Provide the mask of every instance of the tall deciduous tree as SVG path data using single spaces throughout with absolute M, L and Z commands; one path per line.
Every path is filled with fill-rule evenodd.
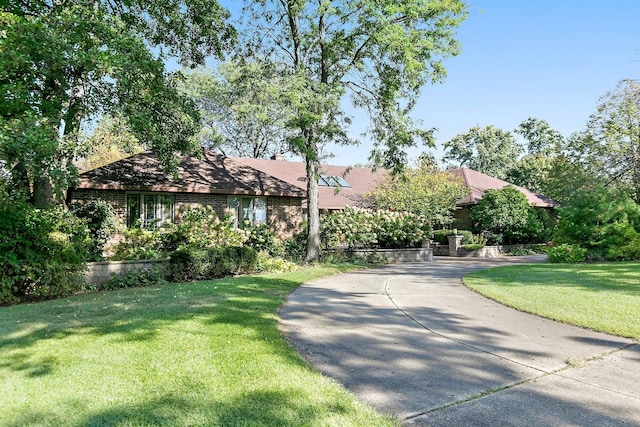
M 279 72 L 276 64 L 259 61 L 250 62 L 239 60 L 220 64 L 215 74 L 207 69 L 200 69 L 188 74 L 182 86 L 185 93 L 195 100 L 201 116 L 202 129 L 196 137 L 201 145 L 217 149 L 226 155 L 232 155 L 244 157 L 267 158 L 277 154 L 283 154 L 290 151 L 288 142 L 293 132 L 286 126 L 293 116 L 293 111 L 288 105 L 287 89 L 290 82 L 286 75 Z
M 483 127 L 475 126 L 464 134 L 459 134 L 444 144 L 445 152 L 444 161 L 458 167 L 466 167 L 501 179 L 505 179 L 509 170 L 515 166 L 523 150 L 511 132 L 490 126 Z
M 371 135 L 376 144 L 372 158 L 387 167 L 400 169 L 406 158 L 404 151 L 422 137 L 429 136 L 415 127 L 408 114 L 411 110 L 421 87 L 429 82 L 442 80 L 445 76 L 442 58 L 459 53 L 453 32 L 466 15 L 465 5 L 460 0 L 336 0 L 316 1 L 294 0 L 261 0 L 246 2 L 245 17 L 240 33 L 246 36 L 243 55 L 267 58 L 285 68 L 293 81 L 288 101 L 297 114 L 288 124 L 295 134 L 291 142 L 293 148 L 305 159 L 307 167 L 308 217 L 307 261 L 317 260 L 319 253 L 318 179 L 323 146 L 329 142 L 350 143 L 347 133 L 348 120 L 342 108 L 343 97 L 350 95 L 354 105 L 365 109 L 370 117 Z
M 176 90 L 176 77 L 166 71 L 162 60 L 175 56 L 184 65 L 202 64 L 206 55 L 221 55 L 234 37 L 234 30 L 226 24 L 227 12 L 214 0 L 95 0 L 52 0 L 30 1 L 9 0 L 0 7 L 0 89 L 3 101 L 0 105 L 0 157 L 11 176 L 10 188 L 15 196 L 30 199 L 37 206 L 48 206 L 67 186 L 75 170 L 71 162 L 78 147 L 78 134 L 82 124 L 107 112 L 123 117 L 134 135 L 152 147 L 167 166 L 175 164 L 174 151 L 185 151 L 191 148 L 189 137 L 196 132 L 198 116 L 193 104 Z
M 595 113 L 590 116 L 586 130 L 573 137 L 569 145 L 570 155 L 574 162 L 593 172 L 597 178 L 604 179 L 608 185 L 616 187 L 626 192 L 636 203 L 640 203 L 640 85 L 630 80 L 622 80 L 615 89 L 609 92 L 602 97 Z

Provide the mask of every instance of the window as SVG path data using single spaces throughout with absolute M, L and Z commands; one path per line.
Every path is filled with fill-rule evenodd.
M 138 221 L 143 228 L 155 228 L 165 223 L 173 221 L 174 217 L 174 196 L 169 194 L 145 193 L 126 193 L 127 219 L 127 227 L 134 227 Z
M 346 181 L 344 177 L 340 176 L 333 176 L 323 175 L 319 177 L 318 182 L 319 186 L 332 187 L 342 187 L 351 188 L 350 184 Z
M 243 223 L 247 220 L 250 224 L 254 225 L 266 222 L 267 218 L 267 202 L 266 197 L 244 197 L 230 196 L 228 199 L 228 206 L 233 215 L 236 226 L 242 228 Z

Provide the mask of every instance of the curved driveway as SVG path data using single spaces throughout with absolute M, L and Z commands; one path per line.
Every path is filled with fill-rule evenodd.
M 634 341 L 593 332 L 540 318 L 510 309 L 476 294 L 462 285 L 461 278 L 467 273 L 492 266 L 540 260 L 532 257 L 505 257 L 493 259 L 437 259 L 432 263 L 399 264 L 326 278 L 304 285 L 290 295 L 280 313 L 282 326 L 291 342 L 316 369 L 340 382 L 360 399 L 385 413 L 393 414 L 406 425 L 541 426 L 596 426 L 640 425 L 640 345 Z

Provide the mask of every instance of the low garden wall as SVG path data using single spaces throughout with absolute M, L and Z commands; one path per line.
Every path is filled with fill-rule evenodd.
M 161 259 L 157 260 L 109 261 L 87 263 L 87 271 L 85 272 L 85 276 L 88 282 L 95 285 L 99 285 L 105 282 L 115 275 L 120 276 L 124 276 L 133 271 L 138 271 L 151 270 L 157 268 L 163 268 L 168 264 L 168 259 Z
M 371 255 L 375 255 L 385 257 L 388 262 L 393 263 L 416 262 L 433 261 L 433 250 L 430 248 L 405 248 L 403 249 L 360 249 L 351 251 L 353 254 L 364 257 Z
M 496 257 L 514 250 L 540 247 L 540 245 L 525 245 L 527 244 L 512 245 L 486 246 L 473 251 L 469 251 L 461 247 L 457 248 L 454 253 L 450 252 L 450 245 L 440 245 L 432 245 L 433 255 L 438 256 L 476 257 L 485 258 L 492 257 Z

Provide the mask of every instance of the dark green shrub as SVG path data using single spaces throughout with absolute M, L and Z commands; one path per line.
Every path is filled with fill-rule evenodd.
M 286 239 L 283 243 L 284 251 L 284 257 L 285 259 L 298 264 L 303 262 L 306 256 L 307 236 L 308 234 L 305 227 L 303 227 L 303 231 L 294 235 L 290 238 Z
M 217 278 L 231 275 L 254 272 L 257 267 L 257 253 L 253 248 L 242 246 L 235 246 L 202 248 L 187 246 L 178 249 L 171 254 L 168 270 L 169 280 L 176 281 L 200 280 Z
M 548 257 L 548 261 L 552 263 L 580 263 L 585 261 L 587 250 L 577 245 L 562 244 L 560 245 L 548 248 L 547 253 Z
M 99 261 L 103 259 L 103 251 L 106 244 L 116 228 L 116 218 L 114 210 L 110 203 L 102 199 L 96 198 L 85 200 L 72 203 L 69 208 L 72 213 L 79 218 L 84 220 L 88 227 L 91 243 L 88 249 L 90 261 Z
M 167 283 L 163 269 L 158 268 L 156 269 L 132 271 L 123 276 L 115 275 L 105 282 L 100 285 L 98 289 L 109 290 L 137 287 L 146 287 L 160 285 Z
M 462 245 L 462 248 L 468 251 L 474 251 L 482 248 L 486 246 L 485 245 L 476 243 L 474 243 L 470 244 Z
M 482 199 L 476 206 L 471 209 L 471 218 L 474 223 L 474 228 L 477 233 L 483 233 L 489 244 L 505 244 L 530 243 L 539 232 L 542 227 L 533 209 L 529 204 L 525 195 L 511 185 L 501 189 L 485 191 Z
M 587 251 L 586 256 L 589 261 L 605 260 L 614 261 L 628 261 L 640 259 L 640 206 L 626 195 L 618 195 L 607 189 L 600 190 L 577 194 L 562 207 L 558 211 L 559 222 L 553 240 L 554 244 L 579 245 Z
M 35 209 L 24 203 L 16 202 L 0 206 L 0 304 L 7 304 L 53 298 L 70 294 L 81 288 L 84 282 L 82 276 L 88 254 L 87 249 L 91 244 L 88 229 L 84 222 L 62 208 L 48 209 Z

